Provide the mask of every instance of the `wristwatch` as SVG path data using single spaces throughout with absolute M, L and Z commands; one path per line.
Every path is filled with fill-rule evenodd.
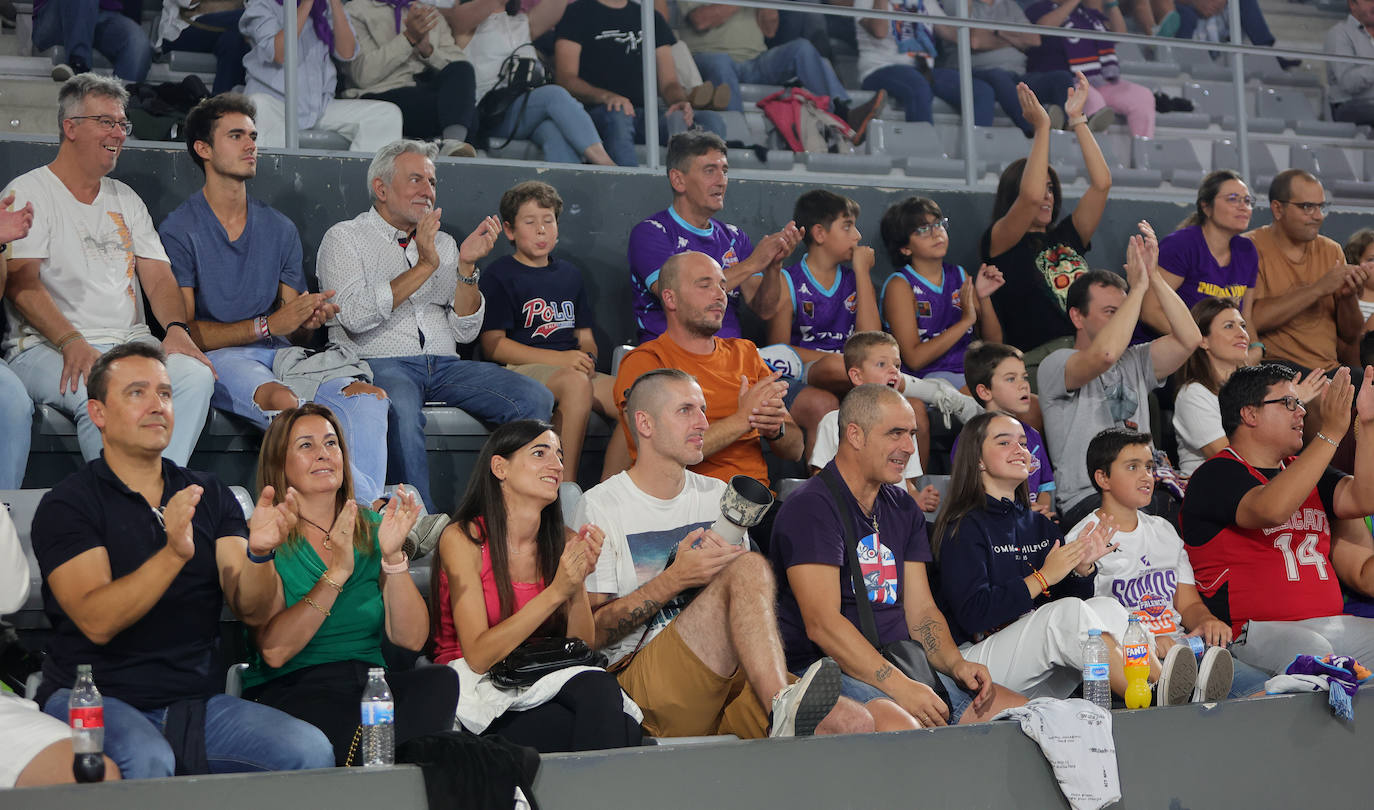
M 777 432 L 773 437 L 766 437 L 771 442 L 777 441 L 783 438 L 786 432 L 786 422 L 781 422 Z
M 480 268 L 474 264 L 472 275 L 469 277 L 462 274 L 461 269 L 457 273 L 457 278 L 459 282 L 469 286 L 476 286 L 478 283 L 480 275 Z

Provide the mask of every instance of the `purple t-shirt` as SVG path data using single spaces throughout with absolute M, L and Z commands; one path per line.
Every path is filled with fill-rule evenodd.
M 892 274 L 883 285 L 884 298 L 889 284 L 896 282 L 909 285 L 915 298 L 916 317 L 919 336 L 924 343 L 957 324 L 963 316 L 961 291 L 966 275 L 961 267 L 943 262 L 943 279 L 939 286 L 933 285 L 907 264 Z M 964 368 L 964 355 L 975 334 L 970 326 L 964 335 L 942 356 L 921 369 L 911 369 L 903 362 L 903 372 L 922 377 L 935 372 L 951 372 L 962 375 Z
M 639 343 L 654 339 L 665 331 L 666 323 L 661 304 L 650 288 L 657 282 L 661 267 L 668 258 L 681 252 L 696 251 L 712 256 L 724 269 L 744 260 L 752 254 L 753 247 L 749 237 L 738 227 L 711 220 L 709 229 L 696 228 L 685 221 L 670 207 L 638 223 L 632 230 L 628 245 L 628 256 Z M 738 315 L 740 292 L 738 287 L 729 293 L 724 321 L 716 336 L 722 338 L 740 338 L 741 334 Z
M 835 279 L 828 289 L 821 286 L 812 275 L 805 254 L 799 263 L 784 269 L 784 278 L 793 306 L 791 345 L 823 352 L 840 353 L 845 342 L 853 333 L 856 321 L 857 295 L 857 283 L 854 271 L 842 265 L 838 267 Z
M 1239 300 L 1256 284 L 1259 266 L 1257 249 L 1247 237 L 1236 235 L 1230 239 L 1231 261 L 1227 267 L 1220 267 L 1207 245 L 1201 227 L 1195 225 L 1179 229 L 1162 239 L 1159 246 L 1159 266 L 1169 272 L 1182 277 L 1183 281 L 1177 291 L 1184 303 L 1190 308 L 1199 301 L 1211 297 L 1231 297 Z
M 868 592 L 880 645 L 909 638 L 902 600 L 905 561 L 928 562 L 932 559 L 924 518 L 914 501 L 900 486 L 882 485 L 873 506 L 878 530 L 862 517 L 863 511 L 848 489 L 841 483 L 842 494 L 848 502 L 844 508 L 836 504 L 820 474 L 837 475 L 834 461 L 788 496 L 775 520 L 770 546 L 770 556 L 778 586 L 778 623 L 789 670 L 804 668 L 825 654 L 807 635 L 800 608 L 788 584 L 787 569 L 796 565 L 817 564 L 835 567 L 839 578 L 841 613 L 856 627 L 860 627 L 841 521 L 842 508 L 847 510 L 858 538 L 860 567 Z
M 1033 501 L 1040 492 L 1053 492 L 1056 488 L 1052 468 L 1042 435 L 1033 427 L 1018 420 L 1025 431 L 1028 449 L 1032 455 L 1027 483 L 1029 492 Z M 957 434 L 949 455 L 952 462 L 957 449 L 959 438 Z

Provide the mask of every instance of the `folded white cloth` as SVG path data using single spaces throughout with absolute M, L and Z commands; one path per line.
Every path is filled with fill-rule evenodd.
M 447 664 L 459 675 L 460 689 L 456 719 L 461 727 L 475 734 L 481 734 L 496 719 L 508 711 L 522 711 L 542 705 L 554 698 L 568 680 L 585 671 L 605 671 L 595 667 L 573 666 L 551 673 L 528 687 L 515 689 L 500 688 L 486 674 L 478 675 L 460 658 Z M 643 722 L 642 710 L 622 691 L 623 711 L 639 722 Z
M 1020 707 L 1003 710 L 992 720 L 1011 719 L 1019 721 L 1023 732 L 1038 744 L 1054 772 L 1061 791 L 1073 810 L 1098 810 L 1120 800 L 1121 796 L 1115 746 L 1111 731 L 1112 717 L 1109 712 L 1090 702 L 1080 699 L 1037 698 Z

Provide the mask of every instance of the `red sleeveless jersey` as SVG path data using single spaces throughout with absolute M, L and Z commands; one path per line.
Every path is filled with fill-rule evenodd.
M 1342 593 L 1330 561 L 1331 526 L 1316 486 L 1284 525 L 1260 529 L 1244 529 L 1233 525 L 1221 531 L 1207 544 L 1187 547 L 1199 591 L 1214 613 L 1229 620 L 1234 633 L 1239 633 L 1246 621 L 1292 621 L 1336 615 L 1343 611 Z M 1227 454 L 1242 463 L 1257 480 L 1267 485 L 1268 479 L 1228 447 L 1217 455 Z

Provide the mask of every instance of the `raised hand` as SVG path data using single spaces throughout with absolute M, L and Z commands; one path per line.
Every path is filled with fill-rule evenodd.
M 191 485 L 174 494 L 162 511 L 164 525 L 166 533 L 166 546 L 179 558 L 184 561 L 191 559 L 195 555 L 194 535 L 192 520 L 204 489 L 197 485 Z
M 441 224 L 442 208 L 432 208 L 422 215 L 417 223 L 414 238 L 417 249 L 418 263 L 437 268 L 440 262 L 436 244 L 436 238 Z
M 1374 366 L 1365 366 L 1364 375 L 1356 400 L 1357 413 L 1361 423 L 1366 424 L 1374 419 L 1374 378 Z
M 494 216 L 488 215 L 459 246 L 459 261 L 463 264 L 472 264 L 487 255 L 494 246 L 498 235 L 502 232 L 499 220 Z
M 1082 71 L 1074 71 L 1074 84 L 1070 86 L 1065 106 L 1065 112 L 1070 120 L 1083 114 L 1083 110 L 1088 97 L 1089 83 Z
M 976 285 L 974 277 L 967 277 L 961 286 L 959 305 L 962 311 L 961 324 L 966 328 L 973 326 L 977 321 L 979 305 L 979 297 L 976 290 Z
M 1050 585 L 1056 584 L 1064 579 L 1069 573 L 1081 564 L 1086 545 L 1082 543 L 1065 543 L 1061 540 L 1055 540 L 1042 564 L 1040 571 Z
M 922 511 L 928 513 L 933 513 L 938 509 L 940 502 L 940 494 L 937 488 L 932 485 L 928 485 L 918 493 L 915 499 Z
M 1341 366 L 1333 377 L 1326 392 L 1322 397 L 1317 409 L 1321 434 L 1338 444 L 1351 425 L 1351 408 L 1354 397 L 1354 387 L 1350 380 L 1350 373 L 1348 368 Z M 1366 394 L 1368 382 L 1361 387 L 1362 401 L 1366 403 L 1360 413 L 1362 423 L 1367 419 L 1374 419 L 1374 394 Z
M 378 532 L 379 545 L 384 559 L 399 553 L 408 534 L 414 526 L 420 515 L 421 508 L 417 497 L 412 490 L 398 487 L 394 495 L 383 510 L 383 516 Z
M 338 514 L 331 529 L 324 540 L 325 553 L 322 557 L 327 569 L 338 574 L 334 579 L 340 586 L 353 574 L 355 562 L 353 540 L 357 516 L 358 504 L 350 498 Z
M 1158 265 L 1159 243 L 1156 233 L 1150 224 L 1146 220 L 1142 220 L 1136 224 L 1143 241 L 1144 251 L 1143 258 L 1147 265 L 1152 271 Z
M 554 579 L 549 587 L 566 599 L 572 597 L 585 587 L 585 580 L 594 568 L 593 559 L 588 546 L 588 541 L 578 534 L 568 540 L 565 544 Z
M 1150 286 L 1153 267 L 1147 260 L 1148 250 L 1146 246 L 1144 237 L 1137 235 L 1131 237 L 1128 243 L 1127 254 L 1127 260 L 1125 267 L 1128 282 L 1131 292 L 1139 291 L 1146 292 Z
M 982 264 L 976 276 L 975 288 L 980 299 L 986 299 L 999 289 L 1005 284 L 1005 278 L 998 268 L 989 264 Z
M 1036 130 L 1043 128 L 1048 129 L 1050 122 L 1048 113 L 1028 85 L 1023 82 L 1017 84 L 1016 89 L 1023 116 L 1030 125 Z
M 854 249 L 850 264 L 855 273 L 862 278 L 867 276 L 876 263 L 876 256 L 873 248 L 865 245 L 858 245 Z
M 599 527 L 591 523 L 582 525 L 577 534 L 587 545 L 589 573 L 595 570 L 604 544 L 605 532 Z
M 265 556 L 271 553 L 285 541 L 298 521 L 298 506 L 296 491 L 289 486 L 282 503 L 274 505 L 275 489 L 269 485 L 264 488 L 248 521 L 249 535 L 248 541 L 249 551 L 258 556 Z
M 16 210 L 10 210 L 15 200 L 16 192 L 12 191 L 0 201 L 0 244 L 12 242 L 25 237 L 28 233 L 33 222 L 34 212 L 32 202 L 27 203 L 23 208 Z
M 1119 528 L 1113 516 L 1099 510 L 1096 514 L 1097 522 L 1085 526 L 1075 543 L 1084 545 L 1082 556 L 1076 569 L 1079 574 L 1085 576 L 1091 573 L 1093 564 L 1107 554 L 1117 549 L 1119 545 L 1111 542 Z
M 1317 368 L 1309 372 L 1304 379 L 1300 373 L 1295 374 L 1293 380 L 1296 394 L 1304 403 L 1309 410 L 1314 410 L 1316 402 L 1324 393 L 1330 382 L 1323 369 Z

